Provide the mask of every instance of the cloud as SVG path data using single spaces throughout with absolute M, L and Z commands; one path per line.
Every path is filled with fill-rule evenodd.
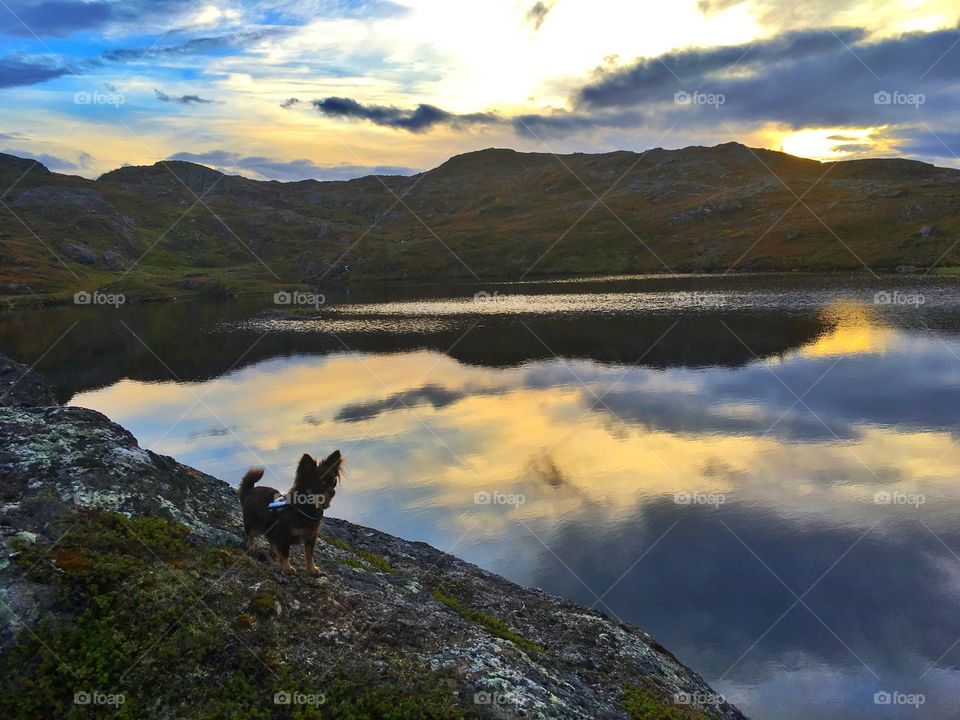
M 509 116 L 494 112 L 456 114 L 427 103 L 408 108 L 363 103 L 353 98 L 335 97 L 312 101 L 315 108 L 328 117 L 361 119 L 379 126 L 418 133 L 442 125 L 460 129 L 475 125 L 508 125 L 521 137 L 561 137 L 595 130 L 644 128 L 649 131 L 674 127 L 680 132 L 715 132 L 717 128 L 756 129 L 771 123 L 796 129 L 807 127 L 896 127 L 940 122 L 949 117 L 960 119 L 960 52 L 949 52 L 960 40 L 960 29 L 915 33 L 879 41 L 869 40 L 865 29 L 843 28 L 834 30 L 818 29 L 789 32 L 750 44 L 677 50 L 621 66 L 601 68 L 571 94 L 569 109 L 555 109 Z M 916 103 L 876 101 L 878 92 L 922 98 Z M 837 138 L 837 147 L 852 152 L 865 151 L 864 142 Z M 291 97 L 282 107 L 296 104 Z M 713 102 L 696 101 L 713 97 Z
M 682 127 L 713 127 L 722 122 L 781 123 L 791 127 L 900 125 L 941 117 L 950 112 L 960 112 L 960 53 L 949 52 L 960 40 L 957 28 L 929 33 L 916 33 L 877 42 L 868 42 L 862 29 L 816 30 L 788 33 L 755 44 L 677 51 L 639 60 L 629 66 L 598 71 L 593 80 L 577 90 L 572 99 L 575 110 L 582 113 L 638 106 L 663 125 L 675 122 Z M 678 90 L 723 96 L 722 104 L 678 104 L 673 97 Z M 876 102 L 875 95 L 881 92 L 923 97 L 920 102 Z
M 534 26 L 534 31 L 538 31 L 541 27 L 552 7 L 541 0 L 539 0 L 527 11 L 526 20 Z
M 285 109 L 289 109 L 296 105 L 301 104 L 301 99 L 291 97 L 284 101 L 280 106 Z
M 459 128 L 480 124 L 493 124 L 503 121 L 497 114 L 489 113 L 455 114 L 427 104 L 419 104 L 413 111 L 392 106 L 374 105 L 364 105 L 350 98 L 336 97 L 329 97 L 322 100 L 314 100 L 312 104 L 318 111 L 329 117 L 361 119 L 380 126 L 404 130 L 415 133 L 424 132 L 438 125 L 446 125 Z
M 7 0 L 0 15 L 0 34 L 15 35 L 29 37 L 43 36 L 65 37 L 87 32 L 102 30 L 111 25 L 127 24 L 136 26 L 141 32 L 145 25 L 168 24 L 171 17 L 178 17 L 194 4 L 188 0 L 125 0 L 118 2 L 103 0 L 78 1 L 74 0 L 51 0 L 44 2 L 36 2 L 32 0 Z
M 430 384 L 417 388 L 395 393 L 381 400 L 371 402 L 351 404 L 340 409 L 335 416 L 335 420 L 346 422 L 356 422 L 372 419 L 387 411 L 408 409 L 415 406 L 429 405 L 435 409 L 447 407 L 467 396 L 467 392 L 462 390 L 453 390 L 434 384 Z
M 71 70 L 64 66 L 55 59 L 50 57 L 29 56 L 20 54 L 0 58 L 0 88 L 5 88 L 38 84 L 60 77 L 73 74 Z
M 241 49 L 254 45 L 264 39 L 289 33 L 287 28 L 271 28 L 262 30 L 239 32 L 216 36 L 195 38 L 178 45 L 159 47 L 135 48 L 118 48 L 104 52 L 102 58 L 109 61 L 120 62 L 131 62 L 144 59 L 158 59 L 169 57 L 209 54 L 228 49 Z
M 203 98 L 198 95 L 194 94 L 178 96 L 172 96 L 156 88 L 154 91 L 158 100 L 162 102 L 171 103 L 176 103 L 184 105 L 199 104 L 209 104 L 215 101 Z
M 743 72 L 768 73 L 780 63 L 797 62 L 806 57 L 827 54 L 832 57 L 845 51 L 842 43 L 853 44 L 864 36 L 863 30 L 849 29 L 836 32 L 821 30 L 785 34 L 763 42 L 740 45 L 690 49 L 670 52 L 656 57 L 640 59 L 630 66 L 598 71 L 596 79 L 580 88 L 573 99 L 576 106 L 594 108 L 629 105 L 644 102 L 661 102 L 672 98 L 673 93 L 685 87 L 691 89 L 703 89 L 720 80 L 723 73 Z
M 301 159 L 289 161 L 259 156 L 246 156 L 223 150 L 214 150 L 202 153 L 180 152 L 173 155 L 168 159 L 192 162 L 207 165 L 228 173 L 248 174 L 260 179 L 288 181 L 298 181 L 310 179 L 342 181 L 370 175 L 409 175 L 418 174 L 418 170 L 412 168 L 396 166 L 368 166 L 344 164 L 334 165 L 320 165 L 308 159 Z
M 72 2 L 61 0 L 34 4 L 25 2 L 12 2 L 0 17 L 0 33 L 7 34 L 29 36 L 37 35 L 41 36 L 62 35 L 98 28 L 114 17 L 117 7 L 111 2 Z
M 920 128 L 907 128 L 899 132 L 892 137 L 892 141 L 899 153 L 957 161 L 960 156 L 960 131 L 934 131 L 927 127 Z

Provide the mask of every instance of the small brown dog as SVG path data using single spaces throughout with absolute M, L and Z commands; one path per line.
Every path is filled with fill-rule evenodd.
M 284 572 L 296 572 L 290 563 L 289 550 L 294 542 L 304 542 L 307 572 L 314 574 L 320 573 L 314 562 L 314 548 L 321 529 L 323 513 L 330 505 L 342 470 L 341 451 L 336 450 L 318 464 L 309 454 L 304 454 L 298 464 L 294 485 L 284 497 L 274 488 L 254 486 L 264 474 L 264 468 L 252 468 L 244 475 L 239 488 L 239 497 L 242 509 L 247 549 L 252 551 L 256 535 L 265 535 Z

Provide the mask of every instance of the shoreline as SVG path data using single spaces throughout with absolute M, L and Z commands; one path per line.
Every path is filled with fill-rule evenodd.
M 334 666 L 344 682 L 359 676 L 367 678 L 342 701 L 358 704 L 368 691 L 388 694 L 402 689 L 394 669 L 412 665 L 448 690 L 432 700 L 451 713 L 435 717 L 503 717 L 504 706 L 529 718 L 644 718 L 636 708 L 672 709 L 693 718 L 740 720 L 744 716 L 645 632 L 636 627 L 536 589 L 522 587 L 421 542 L 411 542 L 338 519 L 328 518 L 316 555 L 323 577 L 283 576 L 273 561 L 251 558 L 239 550 L 239 508 L 234 489 L 225 482 L 140 447 L 132 435 L 97 411 L 51 404 L 51 387 L 24 366 L 5 359 L 0 365 L 0 466 L 9 479 L 0 506 L 0 529 L 8 563 L 0 569 L 0 594 L 8 611 L 0 638 L 1 655 L 13 659 L 25 639 L 12 617 L 42 635 L 48 622 L 80 623 L 72 594 L 68 603 L 53 588 L 89 571 L 88 563 L 115 562 L 107 550 L 88 547 L 123 527 L 139 538 L 148 526 L 160 541 L 126 544 L 125 554 L 144 555 L 144 577 L 161 577 L 170 564 L 159 561 L 167 545 L 177 548 L 176 562 L 205 578 L 203 604 L 214 609 L 222 628 L 212 621 L 209 653 L 221 659 L 214 665 L 186 658 L 195 675 L 218 679 L 224 653 L 237 653 L 239 638 L 255 652 L 280 641 L 285 649 L 276 673 L 297 667 L 303 694 L 318 684 L 335 694 L 326 674 Z M 165 684 L 126 688 L 127 677 L 95 690 L 130 695 L 131 702 L 158 703 L 169 711 L 179 695 L 200 692 L 189 688 L 170 694 Z M 264 687 L 249 702 L 269 708 Z M 71 535 L 80 539 L 89 527 L 93 540 L 72 546 Z M 45 644 L 59 650 L 60 635 L 52 635 Z M 114 587 L 101 591 L 115 604 Z M 177 543 L 161 539 L 183 531 Z M 427 712 L 419 704 L 411 718 Z

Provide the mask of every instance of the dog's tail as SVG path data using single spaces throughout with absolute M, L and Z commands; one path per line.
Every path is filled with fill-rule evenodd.
M 238 492 L 241 504 L 243 504 L 247 496 L 257 482 L 263 477 L 264 471 L 263 467 L 259 467 L 249 469 L 241 481 Z

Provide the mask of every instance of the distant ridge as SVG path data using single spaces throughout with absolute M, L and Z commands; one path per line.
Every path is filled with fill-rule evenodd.
M 229 293 L 268 289 L 283 284 L 359 280 L 515 279 L 520 277 L 643 272 L 896 269 L 960 265 L 955 245 L 960 236 L 960 171 L 902 158 L 821 162 L 734 143 L 669 150 L 556 155 L 492 148 L 456 155 L 432 170 L 414 176 L 372 176 L 345 181 L 261 182 L 182 160 L 119 168 L 92 180 L 54 173 L 32 160 L 0 154 L 0 181 L 13 188 L 3 200 L 15 214 L 0 215 L 0 294 L 23 297 L 67 293 L 81 285 L 121 287 L 135 295 L 169 296 L 195 292 Z

